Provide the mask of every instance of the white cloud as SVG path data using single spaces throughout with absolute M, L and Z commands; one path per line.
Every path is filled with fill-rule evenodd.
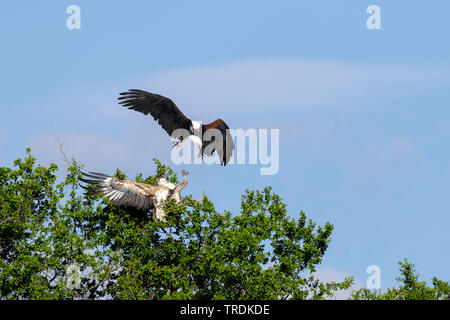
M 280 123 L 273 122 L 281 120 L 264 118 L 265 113 L 273 113 L 279 109 L 290 110 L 305 108 L 359 107 L 380 105 L 382 101 L 422 90 L 449 80 L 448 70 L 420 67 L 394 66 L 330 61 L 329 60 L 281 59 L 259 59 L 162 71 L 98 86 L 93 89 L 83 87 L 58 94 L 50 101 L 42 102 L 42 109 L 46 110 L 49 119 L 58 119 L 58 123 L 68 122 L 73 127 L 78 122 L 95 130 L 104 130 L 110 128 L 117 130 L 128 130 L 144 118 L 146 128 L 158 126 L 151 117 L 125 110 L 117 104 L 118 93 L 131 88 L 137 88 L 164 95 L 172 99 L 190 118 L 207 122 L 214 120 L 218 117 L 230 120 L 232 126 L 238 118 L 260 115 L 265 124 L 284 126 L 288 123 L 298 122 L 297 116 L 283 117 Z M 245 123 L 252 122 L 246 119 Z
M 414 175 L 414 170 L 417 170 L 423 158 L 422 152 L 410 139 L 400 138 L 393 138 L 385 142 L 369 142 L 361 149 L 359 153 L 350 157 L 346 157 L 345 162 L 352 171 L 354 182 L 373 185 L 379 179 L 386 174 L 403 174 L 410 178 Z
M 162 160 L 170 158 L 170 138 L 151 117 L 125 110 L 117 104 L 118 93 L 131 88 L 138 88 L 168 96 L 190 117 L 208 122 L 222 116 L 232 127 L 240 117 L 249 117 L 246 113 L 257 114 L 261 111 L 269 112 L 283 108 L 325 108 L 369 105 L 380 96 L 387 98 L 444 81 L 448 73 L 430 68 L 405 67 L 299 59 L 256 59 L 258 60 L 233 62 L 216 65 L 184 68 L 154 73 L 113 84 L 106 84 L 93 89 L 81 88 L 58 94 L 50 101 L 45 101 L 45 109 L 51 122 L 46 123 L 43 131 L 52 130 L 55 123 L 64 129 L 61 135 L 68 138 L 67 145 L 80 161 L 94 167 L 104 167 L 106 163 L 120 167 L 149 166 L 155 156 Z M 318 145 L 316 133 L 327 136 L 346 124 L 344 120 L 336 124 L 329 122 L 312 124 L 300 123 L 296 117 L 284 117 L 278 120 L 266 118 L 259 126 L 294 128 L 295 133 L 311 140 Z M 49 159 L 59 158 L 56 147 L 51 136 L 45 133 L 33 140 L 36 152 Z M 287 125 L 295 121 L 296 126 Z
M 66 131 L 54 133 L 64 142 L 63 149 L 68 159 L 75 158 L 79 163 L 84 164 L 87 171 L 98 171 L 108 173 L 112 173 L 117 167 L 133 174 L 137 172 L 137 168 L 141 169 L 139 172 L 148 168 L 152 167 L 152 160 L 157 154 L 161 155 L 165 154 L 161 142 L 156 142 L 152 139 L 145 139 L 142 135 L 138 136 L 135 131 L 130 132 L 127 136 L 121 137 L 116 137 L 105 133 L 91 132 Z M 60 152 L 57 141 L 52 134 L 46 132 L 31 141 L 30 145 L 34 156 L 42 163 L 47 164 L 52 162 L 64 167 L 66 165 Z M 165 141 L 169 143 L 164 148 L 168 154 L 170 150 L 169 141 Z
M 151 74 L 128 85 L 170 96 L 183 110 L 195 110 L 198 117 L 205 114 L 217 115 L 227 111 L 246 110 L 256 111 L 268 108 L 304 108 L 327 107 L 366 104 L 385 95 L 402 95 L 413 87 L 424 87 L 449 78 L 445 71 L 429 68 L 394 66 L 297 59 L 262 59 L 258 60 L 227 63 L 219 65 L 184 68 Z

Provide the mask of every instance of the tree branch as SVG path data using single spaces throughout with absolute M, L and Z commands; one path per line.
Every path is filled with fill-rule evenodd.
M 63 140 L 61 141 L 60 137 L 55 134 L 57 133 L 53 133 L 49 131 L 48 133 L 54 138 L 58 148 L 60 154 L 62 158 L 68 166 L 70 166 L 73 159 L 75 158 L 71 157 L 70 161 L 64 149 L 64 144 L 66 143 L 67 137 Z

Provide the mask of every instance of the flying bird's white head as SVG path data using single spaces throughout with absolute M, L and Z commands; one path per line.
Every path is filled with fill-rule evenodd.
M 191 136 L 188 138 L 200 147 L 203 145 L 202 138 L 201 138 L 203 134 L 202 129 L 202 122 L 200 121 L 196 121 L 192 120 L 192 125 L 190 129 Z
M 194 132 L 191 133 L 195 133 L 195 130 L 201 130 L 202 124 L 202 123 L 203 122 L 199 121 L 192 120 L 191 123 L 192 121 L 192 125 Z

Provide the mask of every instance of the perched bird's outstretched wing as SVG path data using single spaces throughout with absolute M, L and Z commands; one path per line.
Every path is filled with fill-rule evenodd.
M 119 104 L 130 109 L 140 112 L 146 115 L 150 114 L 154 118 L 171 137 L 174 130 L 182 128 L 189 131 L 190 121 L 175 104 L 171 99 L 159 95 L 136 89 L 130 89 L 129 91 L 120 93 L 121 97 L 117 98 L 120 100 Z
M 209 124 L 203 125 L 203 130 L 204 132 L 211 129 L 216 129 L 220 131 L 222 135 L 222 141 L 223 143 L 222 148 L 215 148 L 209 151 L 211 152 L 205 152 L 205 155 L 210 156 L 216 151 L 218 152 L 221 164 L 225 166 L 229 161 L 232 155 L 234 148 L 234 143 L 228 126 L 222 119 L 218 119 L 213 122 Z M 205 149 L 208 144 L 209 146 L 209 142 L 205 147 Z
M 90 172 L 91 173 L 82 173 L 86 178 L 81 178 L 80 180 L 89 184 L 95 185 L 95 191 L 107 198 L 115 205 L 120 206 L 130 206 L 143 211 L 147 211 L 153 207 L 151 197 L 156 191 L 154 186 L 129 180 L 123 180 L 103 174 Z

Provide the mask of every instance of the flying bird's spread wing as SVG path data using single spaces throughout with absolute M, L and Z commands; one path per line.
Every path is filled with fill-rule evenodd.
M 136 208 L 139 210 L 146 211 L 152 208 L 153 206 L 150 196 L 154 194 L 156 188 L 150 185 L 129 180 L 123 180 L 103 174 L 90 172 L 91 173 L 83 173 L 83 175 L 91 179 L 82 178 L 79 180 L 96 186 L 96 192 L 100 193 L 103 196 L 108 198 L 114 205 L 121 206 L 128 206 Z
M 229 161 L 232 155 L 234 148 L 234 143 L 228 126 L 222 119 L 218 119 L 213 122 L 209 124 L 204 125 L 203 128 L 204 131 L 212 129 L 216 129 L 220 131 L 222 135 L 222 139 L 223 143 L 222 148 L 215 149 L 209 150 L 211 152 L 205 152 L 205 155 L 210 156 L 216 151 L 218 152 L 221 164 L 225 166 Z
M 120 93 L 121 97 L 118 98 L 120 104 L 129 109 L 135 110 L 146 115 L 150 114 L 154 118 L 171 137 L 174 130 L 182 128 L 188 130 L 190 121 L 175 104 L 171 99 L 159 95 L 136 89 L 130 89 L 129 91 Z

